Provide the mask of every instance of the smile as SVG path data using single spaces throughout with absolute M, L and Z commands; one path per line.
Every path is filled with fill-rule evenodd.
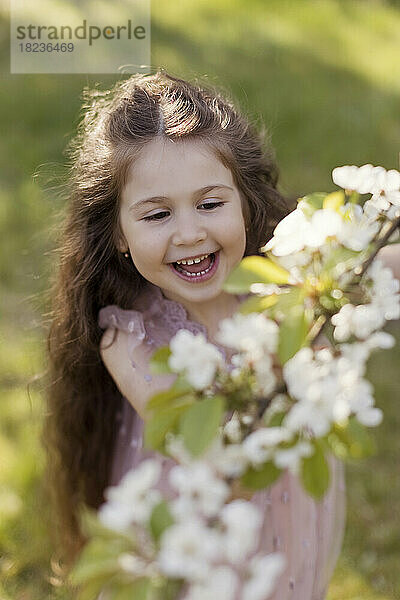
M 173 272 L 186 281 L 197 282 L 205 281 L 211 278 L 217 270 L 219 261 L 219 251 L 204 255 L 195 259 L 190 259 L 178 261 L 169 265 Z

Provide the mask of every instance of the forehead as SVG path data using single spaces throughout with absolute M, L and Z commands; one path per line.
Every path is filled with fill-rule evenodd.
M 140 197 L 144 194 L 151 196 L 156 195 L 172 196 L 187 193 L 213 183 L 220 183 L 234 187 L 232 172 L 222 164 L 211 147 L 204 143 L 196 141 L 180 141 L 174 142 L 168 139 L 158 138 L 148 143 L 142 150 L 139 156 L 129 168 L 127 181 L 121 197 L 129 196 L 129 200 Z

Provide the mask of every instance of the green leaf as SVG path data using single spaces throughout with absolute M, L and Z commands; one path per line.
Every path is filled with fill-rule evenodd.
M 127 535 L 121 532 L 117 532 L 106 527 L 99 519 L 97 511 L 86 506 L 88 505 L 81 504 L 79 509 L 80 517 L 80 526 L 84 535 L 89 539 L 93 538 L 102 539 L 107 544 L 111 542 L 112 545 L 121 544 L 121 547 L 132 545 L 132 535 Z
M 332 270 L 332 276 L 336 278 L 341 275 L 343 271 L 352 268 L 360 263 L 360 252 L 343 247 L 339 247 L 332 250 L 324 261 L 323 264 L 323 272 L 328 273 Z
M 336 191 L 331 193 L 326 196 L 323 202 L 323 208 L 326 209 L 338 210 L 344 203 L 345 201 L 345 195 L 343 191 Z
M 349 453 L 352 458 L 364 458 L 372 456 L 376 453 L 376 446 L 374 438 L 369 434 L 368 428 L 361 424 L 355 416 L 353 416 L 348 420 L 347 431 L 347 437 L 349 441 Z
M 180 399 L 182 400 L 181 404 L 161 410 L 157 411 L 149 420 L 145 422 L 144 437 L 144 448 L 158 450 L 163 453 L 166 434 L 169 432 L 176 432 L 180 416 L 190 407 L 193 402 L 192 396 L 187 396 Z
M 163 594 L 160 600 L 175 600 L 179 597 L 179 593 L 182 588 L 183 583 L 182 580 L 168 579 L 163 589 Z
M 111 596 L 111 600 L 146 600 L 152 587 L 151 582 L 148 578 L 142 577 L 133 582 L 123 586 L 113 592 Z
M 289 276 L 288 271 L 267 257 L 257 256 L 249 256 L 244 258 L 236 268 L 235 268 L 224 282 L 223 289 L 230 293 L 237 294 L 248 292 L 252 283 L 261 283 L 268 284 L 272 283 L 281 284 L 287 284 Z
M 193 456 L 200 456 L 210 444 L 217 434 L 225 406 L 225 398 L 221 396 L 214 396 L 192 404 L 189 408 L 183 415 L 180 422 L 180 431 L 183 437 L 184 444 Z
M 343 460 L 364 458 L 376 454 L 376 447 L 374 439 L 369 433 L 367 428 L 358 421 L 355 416 L 351 416 L 345 425 L 334 424 L 332 430 L 327 439 L 330 446 L 335 455 Z
M 268 418 L 268 421 L 264 420 L 268 426 L 269 427 L 280 427 L 287 413 L 287 412 L 280 411 L 275 413 Z
M 166 409 L 175 406 L 180 403 L 175 401 L 187 396 L 193 395 L 193 390 L 191 385 L 184 378 L 178 377 L 173 384 L 168 390 L 156 393 L 150 398 L 146 404 L 145 410 L 147 413 L 151 413 L 155 411 Z
M 303 306 L 299 306 L 292 309 L 290 313 L 284 319 L 280 326 L 279 333 L 278 355 L 282 365 L 292 358 L 305 343 L 307 337 L 308 325 Z
M 348 460 L 349 454 L 349 448 L 348 443 L 343 441 L 340 436 L 335 431 L 331 431 L 327 436 L 327 441 L 331 450 L 335 456 L 344 461 Z
M 174 373 L 171 369 L 168 364 L 168 360 L 172 352 L 169 346 L 164 346 L 157 349 L 152 355 L 149 362 L 150 370 L 151 373 L 157 375 L 157 374 Z
M 240 306 L 239 313 L 247 315 L 248 314 L 256 312 L 263 312 L 272 306 L 277 302 L 278 298 L 278 294 L 272 294 L 267 296 L 253 296 L 244 301 Z
M 158 541 L 164 531 L 174 523 L 174 520 L 169 509 L 168 503 L 163 500 L 153 508 L 152 513 L 150 519 L 150 528 L 154 539 Z
M 301 478 L 303 486 L 310 495 L 318 499 L 322 498 L 329 487 L 330 477 L 329 467 L 322 447 L 315 439 L 313 442 L 315 449 L 314 454 L 308 457 L 304 457 L 302 460 L 301 473 Z
M 260 469 L 250 468 L 242 475 L 241 480 L 242 485 L 250 489 L 259 490 L 269 487 L 279 476 L 281 474 L 281 470 L 271 461 L 264 463 Z
M 120 569 L 117 558 L 120 553 L 111 542 L 97 538 L 90 541 L 83 549 L 76 564 L 74 566 L 69 575 L 70 582 L 74 585 L 79 585 L 89 580 L 93 580 L 97 578 L 102 578 L 107 575 L 111 576 L 116 573 Z
M 87 580 L 86 582 L 80 585 L 78 591 L 77 600 L 97 600 L 100 593 L 103 592 L 107 593 L 114 588 L 116 580 L 118 576 L 110 576 L 107 572 L 103 574 L 96 577 L 96 578 Z
M 283 291 L 277 298 L 277 302 L 273 306 L 271 310 L 272 314 L 278 319 L 282 319 L 286 313 L 290 311 L 294 308 L 300 305 L 303 305 L 305 294 L 303 287 L 293 286 L 287 291 Z
M 323 208 L 323 204 L 326 197 L 328 193 L 322 192 L 316 192 L 309 195 L 304 196 L 298 200 L 298 206 L 303 212 L 307 218 L 310 218 L 315 211 Z

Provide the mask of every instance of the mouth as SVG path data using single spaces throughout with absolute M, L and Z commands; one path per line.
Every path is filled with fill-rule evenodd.
M 204 281 L 212 277 L 217 270 L 219 259 L 219 250 L 199 257 L 194 259 L 188 259 L 176 262 L 170 264 L 170 267 L 179 277 L 189 281 L 195 282 Z

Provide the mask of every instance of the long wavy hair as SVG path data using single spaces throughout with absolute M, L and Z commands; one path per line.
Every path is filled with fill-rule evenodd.
M 285 201 L 277 190 L 278 172 L 265 128 L 261 134 L 250 121 L 242 116 L 227 96 L 207 86 L 190 83 L 161 71 L 151 75 L 134 75 L 105 92 L 85 90 L 83 115 L 76 136 L 67 148 L 70 170 L 67 211 L 57 250 L 58 264 L 48 290 L 51 300 L 48 339 L 48 367 L 47 404 L 42 436 L 47 458 L 45 481 L 52 507 L 54 536 L 59 562 L 67 573 L 86 541 L 80 525 L 79 513 L 82 504 L 97 510 L 104 501 L 103 493 L 109 482 L 116 434 L 116 414 L 121 407 L 122 396 L 102 362 L 99 351 L 102 332 L 97 321 L 99 309 L 111 303 L 130 310 L 146 282 L 131 261 L 118 251 L 120 194 L 126 180 L 128 169 L 145 145 L 158 136 L 172 140 L 199 140 L 209 145 L 219 160 L 231 171 L 241 195 L 244 217 L 248 231 L 245 255 L 258 254 L 260 248 L 271 236 L 273 228 L 288 211 Z

